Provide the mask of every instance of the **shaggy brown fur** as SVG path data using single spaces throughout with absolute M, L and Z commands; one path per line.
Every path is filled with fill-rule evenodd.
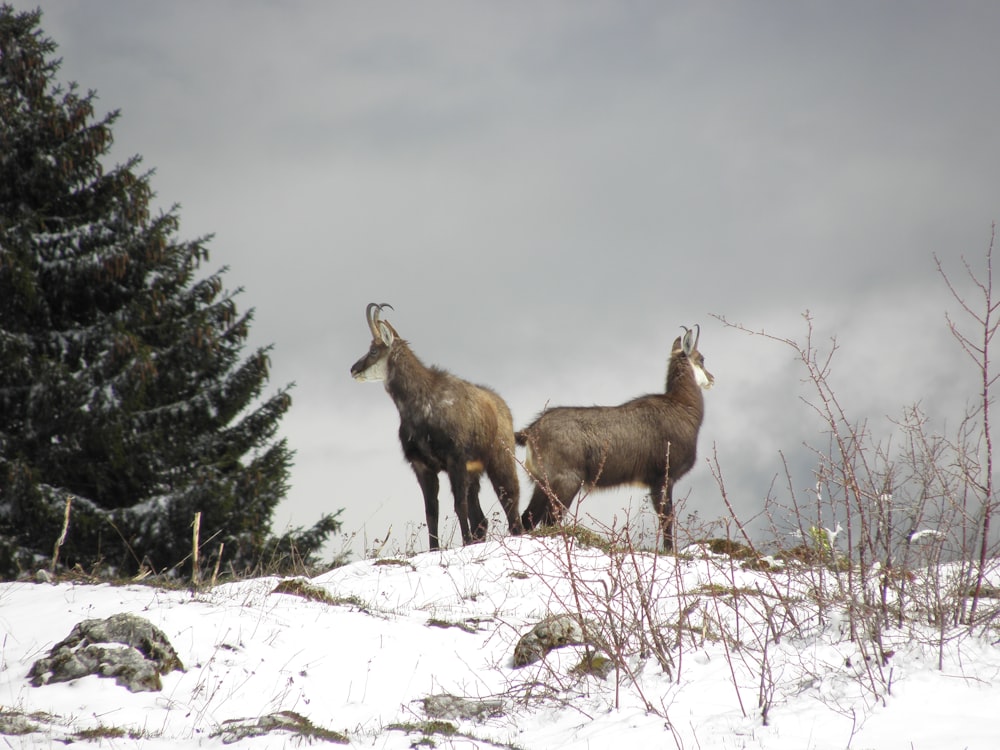
M 529 504 L 522 517 L 522 525 L 528 530 L 538 523 L 553 524 L 570 506 L 581 488 L 603 488 L 635 483 L 649 487 L 654 508 L 660 518 L 664 549 L 672 549 L 672 492 L 674 483 L 691 469 L 695 462 L 697 437 L 704 416 L 704 402 L 701 390 L 712 386 L 714 378 L 704 367 L 704 359 L 697 349 L 697 336 L 693 330 L 674 341 L 664 393 L 641 396 L 618 406 L 562 407 L 547 409 L 530 425 L 516 434 L 517 443 L 528 448 L 526 468 L 536 484 Z
M 449 476 L 464 545 L 485 538 L 488 524 L 480 506 L 479 491 L 481 473 L 487 474 L 504 509 L 511 533 L 520 534 L 522 529 L 518 508 L 519 484 L 513 452 L 514 436 L 511 413 L 502 398 L 491 389 L 472 384 L 436 367 L 426 367 L 390 324 L 379 317 L 384 305 L 369 304 L 366 316 L 373 335 L 370 351 L 351 367 L 352 374 L 356 380 L 382 380 L 400 415 L 399 437 L 405 457 L 413 469 L 423 494 L 431 550 L 438 549 L 439 473 L 443 471 Z

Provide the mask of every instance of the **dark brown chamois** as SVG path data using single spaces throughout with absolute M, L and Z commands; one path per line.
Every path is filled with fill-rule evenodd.
M 672 492 L 674 483 L 691 469 L 695 462 L 697 436 L 704 416 L 704 402 L 701 389 L 713 386 L 714 378 L 704 367 L 704 359 L 697 349 L 700 328 L 696 327 L 674 341 L 668 368 L 665 393 L 641 396 L 618 406 L 558 407 L 545 410 L 531 425 L 516 434 L 517 445 L 527 446 L 526 468 L 536 485 L 530 502 L 522 517 L 523 528 L 530 529 L 537 523 L 551 524 L 559 519 L 582 488 L 605 488 L 628 484 L 641 484 L 649 488 L 654 509 L 659 516 L 664 550 L 673 548 L 673 519 Z
M 484 539 L 488 525 L 479 502 L 480 475 L 486 472 L 506 514 L 511 533 L 520 534 L 522 529 L 518 508 L 519 484 L 513 451 L 514 439 L 512 416 L 504 400 L 490 389 L 472 384 L 436 367 L 426 368 L 388 322 L 380 319 L 381 311 L 390 305 L 372 303 L 367 306 L 366 317 L 373 336 L 369 352 L 352 366 L 351 373 L 358 381 L 382 381 L 398 410 L 400 417 L 399 435 L 404 455 L 414 471 L 423 494 L 431 550 L 439 549 L 438 522 L 439 471 L 447 472 L 452 489 L 463 542 L 467 544 Z

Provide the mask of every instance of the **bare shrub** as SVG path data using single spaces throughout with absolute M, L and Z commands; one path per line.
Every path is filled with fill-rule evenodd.
M 962 261 L 975 295 L 965 297 L 938 260 L 938 271 L 966 317 L 966 328 L 947 315 L 949 331 L 976 369 L 981 387 L 950 433 L 937 430 L 920 404 L 907 406 L 889 423 L 891 437 L 878 438 L 866 418 L 853 414 L 835 390 L 832 377 L 838 341 L 818 342 L 811 316 L 805 313 L 805 336 L 801 340 L 753 330 L 719 317 L 725 325 L 790 349 L 804 373 L 807 412 L 822 424 L 823 443 L 809 446 L 816 466 L 806 488 L 781 454 L 784 476 L 769 488 L 761 515 L 770 525 L 770 539 L 757 539 L 750 531 L 759 518 L 741 519 L 731 502 L 716 451 L 707 460 L 729 516 L 710 526 L 681 529 L 692 542 L 670 556 L 638 542 L 634 524 L 599 529 L 599 543 L 567 523 L 546 540 L 545 576 L 536 558 L 525 566 L 550 591 L 551 615 L 569 614 L 587 630 L 579 669 L 551 673 L 532 686 L 533 695 L 564 696 L 606 676 L 614 690 L 612 705 L 618 708 L 623 685 L 640 696 L 647 710 L 667 718 L 670 697 L 663 683 L 678 685 L 691 657 L 703 664 L 710 649 L 724 654 L 736 703 L 744 716 L 768 723 L 774 709 L 790 695 L 809 691 L 850 719 L 855 731 L 864 720 L 865 709 L 885 704 L 895 685 L 894 658 L 900 649 L 937 650 L 939 669 L 944 669 L 956 639 L 1000 634 L 998 542 L 992 522 L 997 506 L 992 476 L 991 400 L 997 376 L 992 370 L 989 347 L 1000 322 L 992 287 L 992 238 L 982 273 Z M 537 485 L 552 504 L 559 502 L 542 475 Z M 596 663 L 612 665 L 607 672 L 588 668 Z

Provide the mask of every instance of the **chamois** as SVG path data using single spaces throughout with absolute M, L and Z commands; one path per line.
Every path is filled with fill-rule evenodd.
M 672 492 L 674 483 L 691 469 L 695 462 L 697 437 L 704 413 L 704 402 L 700 387 L 710 389 L 715 379 L 704 367 L 704 358 L 697 349 L 700 328 L 696 325 L 694 332 L 684 327 L 685 333 L 674 342 L 669 363 L 664 393 L 641 396 L 618 406 L 560 407 L 546 409 L 528 427 L 516 433 L 516 444 L 527 447 L 526 468 L 535 485 L 531 500 L 522 517 L 522 526 L 528 530 L 538 523 L 550 524 L 558 520 L 582 488 L 609 487 L 635 483 L 649 487 L 653 506 L 660 520 L 664 550 L 671 550 L 673 545 L 673 519 Z
M 391 325 L 380 318 L 381 311 L 391 305 L 371 303 L 367 306 L 366 318 L 373 337 L 369 351 L 350 368 L 357 381 L 382 381 L 400 414 L 399 437 L 405 457 L 414 471 L 423 494 L 431 550 L 439 549 L 438 524 L 439 471 L 447 472 L 451 486 L 463 541 L 466 545 L 485 538 L 488 524 L 479 502 L 480 474 L 486 472 L 506 513 L 511 534 L 520 534 L 522 530 L 518 507 L 519 484 L 514 454 L 514 436 L 512 416 L 504 400 L 493 390 L 467 382 L 437 367 L 426 367 Z

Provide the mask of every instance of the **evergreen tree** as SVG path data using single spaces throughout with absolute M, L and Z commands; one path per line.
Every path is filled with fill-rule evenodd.
M 146 566 L 158 571 L 183 563 L 190 555 L 193 514 L 200 512 L 205 559 L 222 550 L 222 563 L 241 572 L 261 562 L 276 547 L 290 543 L 269 536 L 273 510 L 286 493 L 292 455 L 284 440 L 275 438 L 279 422 L 290 407 L 289 385 L 260 401 L 268 377 L 269 347 L 242 356 L 253 313 L 240 314 L 220 278 L 226 269 L 198 279 L 198 268 L 208 257 L 207 238 L 179 241 L 177 208 L 152 217 L 150 173 L 138 173 L 139 156 L 107 171 L 100 160 L 109 153 L 117 112 L 94 118 L 94 93 L 56 83 L 55 45 L 40 31 L 40 11 L 20 13 L 5 4 L 0 7 L 0 576 L 11 576 L 50 557 L 62 529 L 67 499 L 71 502 L 70 528 L 58 561 L 87 568 L 101 562 L 122 573 Z M 302 538 L 301 554 L 308 558 L 340 524 L 328 515 Z

